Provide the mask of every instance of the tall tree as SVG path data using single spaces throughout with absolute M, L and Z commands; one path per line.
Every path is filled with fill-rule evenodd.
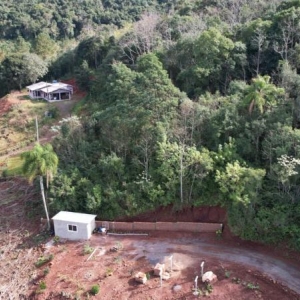
M 24 159 L 24 162 L 22 170 L 24 175 L 28 178 L 29 182 L 31 182 L 37 177 L 39 177 L 41 193 L 42 195 L 44 207 L 47 219 L 48 229 L 50 229 L 50 223 L 44 191 L 43 176 L 47 177 L 46 178 L 46 184 L 47 188 L 54 175 L 55 175 L 57 171 L 58 161 L 59 161 L 57 156 L 53 149 L 51 144 L 47 144 L 43 146 L 37 143 L 34 148 L 30 151 L 22 153 L 21 157 Z
M 6 92 L 10 92 L 10 90 L 18 88 L 19 89 L 23 89 L 24 85 L 32 83 L 46 74 L 48 70 L 47 63 L 42 60 L 38 55 L 31 53 L 27 53 L 23 54 L 17 54 L 11 55 L 6 57 L 2 63 L 1 70 L 1 80 L 6 82 Z
M 275 106 L 280 96 L 284 95 L 284 89 L 280 88 L 277 88 L 274 84 L 270 83 L 270 76 L 258 76 L 257 78 L 253 79 L 251 84 L 246 91 L 245 102 L 249 107 L 249 113 L 251 114 L 255 106 L 261 114 L 262 113 L 273 106 Z
M 40 56 L 41 58 L 45 59 L 49 59 L 54 56 L 58 50 L 59 47 L 57 45 L 54 40 L 53 41 L 47 33 L 40 33 L 35 40 L 35 45 L 34 49 L 36 54 Z

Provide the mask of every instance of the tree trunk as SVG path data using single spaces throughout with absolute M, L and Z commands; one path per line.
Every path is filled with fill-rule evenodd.
M 46 215 L 47 221 L 47 227 L 49 231 L 50 228 L 50 221 L 48 213 L 48 209 L 47 208 L 45 196 L 44 192 L 43 177 L 41 176 L 39 176 L 40 178 L 39 177 L 40 181 L 40 187 L 43 200 L 44 207 Z
M 184 152 L 183 146 L 179 147 L 181 148 L 180 151 L 181 151 L 180 156 L 180 193 L 181 205 L 183 202 L 183 150 Z

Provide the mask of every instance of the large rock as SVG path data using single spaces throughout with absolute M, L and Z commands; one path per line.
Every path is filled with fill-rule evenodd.
M 209 271 L 205 273 L 204 274 L 202 277 L 202 282 L 211 283 L 215 282 L 216 280 L 217 282 L 217 276 L 211 271 Z
M 147 278 L 146 274 L 142 272 L 137 272 L 139 273 L 136 273 L 134 277 L 137 282 L 144 284 L 147 282 Z
M 171 276 L 170 277 L 170 273 L 166 272 L 163 272 L 162 276 L 162 280 L 169 280 Z
M 181 285 L 177 284 L 176 283 L 173 287 L 173 291 L 176 292 L 177 292 L 181 291 L 182 287 Z
M 165 264 L 163 264 L 157 263 L 155 267 L 154 268 L 154 275 L 156 276 L 160 276 L 160 272 L 164 273 L 165 271 Z

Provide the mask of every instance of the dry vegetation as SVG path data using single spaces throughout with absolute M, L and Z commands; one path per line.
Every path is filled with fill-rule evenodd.
M 30 186 L 23 180 L 14 178 L 0 181 L 0 243 L 1 247 L 0 256 L 0 299 L 22 299 L 22 296 L 27 294 L 29 282 L 36 277 L 36 269 L 34 264 L 41 250 L 36 248 L 43 239 L 43 235 L 39 235 L 39 217 L 41 209 L 40 202 L 37 192 L 34 186 Z
M 35 127 L 34 120 L 37 115 L 39 121 L 43 120 L 44 113 L 51 108 L 48 103 L 41 101 L 31 101 L 26 96 L 26 92 L 20 93 L 14 92 L 0 100 L 0 102 L 7 102 L 2 104 L 0 114 L 0 126 L 1 130 L 0 135 L 0 156 L 8 154 L 29 144 L 35 140 Z

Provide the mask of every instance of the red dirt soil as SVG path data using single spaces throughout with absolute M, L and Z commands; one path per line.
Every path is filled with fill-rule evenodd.
M 45 281 L 47 288 L 42 294 L 37 294 L 33 291 L 31 295 L 32 299 L 66 299 L 67 296 L 74 300 L 76 296 L 84 300 L 94 283 L 100 285 L 100 293 L 91 299 L 112 300 L 116 299 L 125 300 L 129 299 L 136 300 L 148 299 L 157 300 L 166 299 L 171 300 L 198 299 L 193 294 L 193 288 L 195 277 L 199 275 L 198 286 L 204 293 L 205 287 L 200 278 L 200 262 L 205 261 L 205 271 L 212 271 L 218 276 L 218 281 L 212 285 L 213 290 L 208 299 L 222 300 L 237 299 L 293 300 L 300 299 L 294 292 L 278 283 L 254 268 L 244 267 L 240 265 L 212 258 L 209 253 L 205 255 L 197 253 L 193 247 L 197 244 L 199 236 L 188 234 L 179 234 L 168 233 L 168 238 L 158 235 L 146 237 L 129 237 L 93 236 L 89 244 L 97 250 L 89 261 L 89 255 L 83 255 L 83 249 L 85 242 L 68 242 L 52 247 L 47 251 L 54 254 L 54 259 L 49 265 L 50 273 L 43 278 L 42 269 L 40 280 Z M 169 256 L 173 254 L 173 269 L 171 278 L 160 286 L 159 278 L 153 275 L 153 268 L 156 262 L 165 263 L 166 269 L 170 268 Z M 139 271 L 147 273 L 149 279 L 145 285 L 136 283 L 133 277 Z M 190 244 L 189 249 L 192 251 L 182 251 L 179 245 L 181 240 Z M 118 252 L 111 252 L 110 248 L 117 245 L 123 246 Z M 180 285 L 180 289 L 177 293 L 172 288 L 176 285 Z M 211 242 L 214 237 L 207 237 Z M 151 245 L 155 246 L 152 251 Z M 166 249 L 166 244 L 170 247 Z
M 51 246 L 45 251 L 54 254 L 53 262 L 39 269 L 39 276 L 31 287 L 31 295 L 29 299 L 76 299 L 76 297 L 106 300 L 125 300 L 130 299 L 135 300 L 152 299 L 180 300 L 197 299 L 193 294 L 193 284 L 196 276 L 199 276 L 199 288 L 205 293 L 205 285 L 201 283 L 200 274 L 200 263 L 205 260 L 205 271 L 212 271 L 218 276 L 218 281 L 213 284 L 213 292 L 206 297 L 215 300 L 247 299 L 284 300 L 299 300 L 300 296 L 282 284 L 276 278 L 268 275 L 268 270 L 272 271 L 277 265 L 284 265 L 293 270 L 300 267 L 299 253 L 288 251 L 283 252 L 282 248 L 271 247 L 256 243 L 242 241 L 238 238 L 233 236 L 226 227 L 226 210 L 216 207 L 207 207 L 187 209 L 181 212 L 173 211 L 171 207 L 167 207 L 132 218 L 123 218 L 124 221 L 179 221 L 224 222 L 225 230 L 221 239 L 217 238 L 215 234 L 195 234 L 172 232 L 151 232 L 149 236 L 109 236 L 93 235 L 89 242 L 72 242 L 62 241 L 58 246 Z M 160 287 L 159 278 L 154 276 L 152 271 L 154 266 L 157 262 L 166 263 L 166 268 L 170 268 L 169 255 L 173 255 L 173 270 L 171 278 Z M 243 264 L 235 263 L 233 258 L 225 255 L 229 248 L 233 254 L 254 260 L 253 264 Z M 147 273 L 150 278 L 145 285 L 136 283 L 132 276 L 139 271 Z M 89 255 L 83 255 L 83 248 L 86 243 L 97 250 L 88 261 Z M 93 284 L 99 284 L 100 288 L 99 294 L 95 296 L 87 296 Z M 45 281 L 47 288 L 40 295 L 35 292 L 40 281 Z M 260 270 L 259 266 L 261 257 L 265 265 L 266 272 Z M 117 252 L 109 251 L 114 245 L 121 249 Z M 42 272 L 48 266 L 50 271 L 46 277 Z M 180 285 L 180 290 L 176 292 L 172 289 L 176 285 Z

